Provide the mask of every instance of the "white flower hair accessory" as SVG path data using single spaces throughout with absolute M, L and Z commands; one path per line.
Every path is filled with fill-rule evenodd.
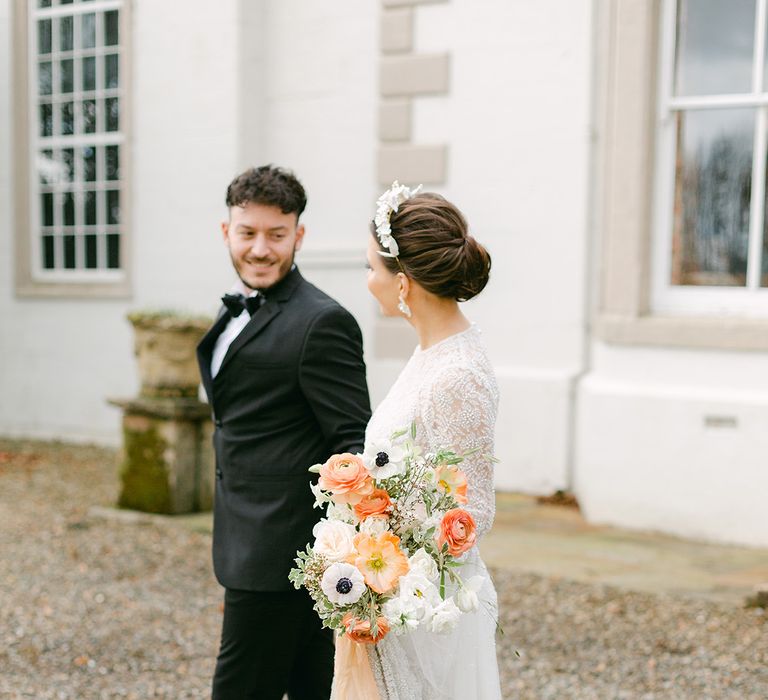
M 399 253 L 398 245 L 391 233 L 390 218 L 392 212 L 397 212 L 400 204 L 420 193 L 422 189 L 422 184 L 412 189 L 404 185 L 400 185 L 396 179 L 390 188 L 377 199 L 377 209 L 374 221 L 377 235 L 381 245 L 389 251 L 379 251 L 383 257 L 397 257 Z

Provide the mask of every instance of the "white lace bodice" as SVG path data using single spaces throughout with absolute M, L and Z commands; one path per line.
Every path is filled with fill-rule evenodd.
M 493 483 L 493 466 L 494 432 L 498 402 L 498 387 L 479 329 L 474 324 L 466 330 L 449 337 L 425 350 L 417 348 L 385 398 L 376 409 L 367 429 L 366 438 L 388 438 L 395 430 L 407 428 L 415 420 L 417 432 L 417 443 L 426 451 L 433 451 L 439 447 L 451 448 L 458 454 L 478 450 L 459 465 L 468 479 L 468 509 L 475 520 L 480 535 L 490 529 L 496 511 Z

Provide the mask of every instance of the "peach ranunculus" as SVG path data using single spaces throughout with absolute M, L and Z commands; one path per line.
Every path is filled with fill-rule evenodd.
M 383 616 L 377 617 L 377 633 L 374 635 L 371 630 L 371 624 L 370 620 L 362 620 L 354 617 L 352 613 L 348 612 L 343 618 L 342 622 L 346 633 L 353 641 L 372 644 L 381 640 L 389 631 L 389 625 Z
M 361 521 L 372 516 L 384 516 L 391 509 L 392 503 L 387 491 L 384 489 L 374 489 L 371 493 L 363 497 L 359 502 L 354 505 L 354 512 Z
M 467 481 L 464 472 L 454 465 L 440 465 L 435 472 L 438 489 L 452 496 L 456 502 L 463 504 L 467 503 Z
M 409 569 L 408 558 L 400 548 L 400 539 L 388 530 L 378 535 L 359 533 L 354 540 L 356 552 L 346 560 L 355 565 L 362 574 L 367 585 L 376 592 L 383 594 L 394 588 L 400 577 L 406 574 Z
M 440 524 L 440 533 L 437 544 L 442 548 L 444 543 L 448 545 L 448 552 L 453 556 L 459 556 L 468 550 L 475 544 L 477 539 L 476 524 L 470 513 L 465 510 L 457 508 L 446 512 Z
M 361 458 L 350 453 L 342 453 L 330 457 L 327 462 L 320 467 L 320 472 L 319 486 L 324 490 L 331 492 L 333 500 L 338 503 L 347 503 L 354 504 L 359 502 L 365 495 L 369 495 L 373 490 L 373 481 Z

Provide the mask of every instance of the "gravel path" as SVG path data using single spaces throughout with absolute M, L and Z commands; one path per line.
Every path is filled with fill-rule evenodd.
M 210 537 L 173 525 L 142 524 L 99 519 L 87 515 L 91 505 L 111 505 L 117 492 L 114 452 L 104 449 L 40 443 L 0 441 L 0 698 L 79 700 L 109 698 L 207 698 L 221 620 L 221 592 L 210 571 Z M 498 641 L 505 699 L 592 699 L 731 698 L 735 700 L 766 700 L 768 696 L 768 615 L 762 610 L 742 610 L 694 600 L 641 594 L 500 570 L 494 576 L 500 596 L 504 634 Z

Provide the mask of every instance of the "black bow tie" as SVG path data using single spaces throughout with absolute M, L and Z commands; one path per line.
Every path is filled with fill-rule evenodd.
M 241 294 L 225 294 L 222 298 L 222 302 L 233 317 L 238 317 L 246 309 L 251 317 L 260 307 L 265 299 L 261 293 L 254 296 L 245 297 Z

